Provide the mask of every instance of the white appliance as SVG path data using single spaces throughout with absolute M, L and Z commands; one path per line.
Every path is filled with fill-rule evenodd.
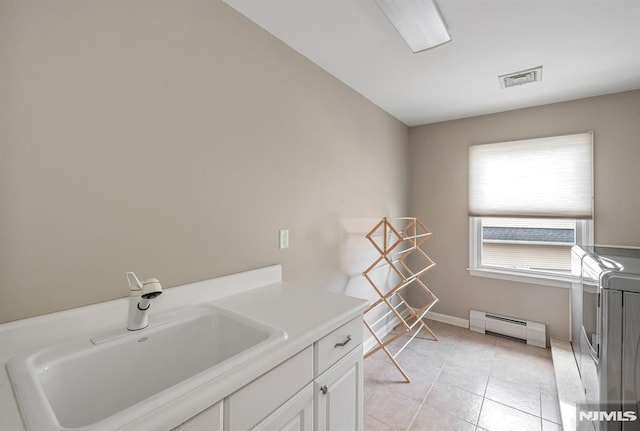
M 639 401 L 640 397 L 640 249 L 616 247 L 586 246 L 574 246 L 572 251 L 574 266 L 579 264 L 580 283 L 574 283 L 572 290 L 572 344 L 589 410 L 602 412 L 598 419 L 578 421 L 579 429 L 588 429 L 602 431 L 640 431 Z

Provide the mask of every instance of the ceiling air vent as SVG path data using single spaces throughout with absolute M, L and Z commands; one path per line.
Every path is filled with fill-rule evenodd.
M 542 66 L 529 69 L 508 74 L 504 75 L 498 77 L 500 84 L 501 88 L 507 88 L 526 84 L 541 80 L 542 76 Z

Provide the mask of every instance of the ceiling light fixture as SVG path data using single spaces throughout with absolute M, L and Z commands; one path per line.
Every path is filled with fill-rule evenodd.
M 450 41 L 451 37 L 448 32 L 441 15 L 434 0 L 376 0 L 379 6 L 387 17 L 409 46 L 414 53 L 435 47 Z

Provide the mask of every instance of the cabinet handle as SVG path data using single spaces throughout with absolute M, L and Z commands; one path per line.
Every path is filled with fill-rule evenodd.
M 320 391 L 321 391 L 323 395 L 326 395 L 328 391 L 328 387 L 325 385 L 324 385 L 320 387 Z
M 349 343 L 352 339 L 350 335 L 348 335 L 345 341 L 344 341 L 340 343 L 336 343 L 334 347 L 335 348 L 339 347 L 343 347 Z

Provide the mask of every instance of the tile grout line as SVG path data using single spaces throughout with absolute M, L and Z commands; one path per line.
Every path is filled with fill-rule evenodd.
M 425 405 L 426 400 L 431 392 L 432 389 L 440 375 L 444 366 L 447 362 L 446 360 L 445 360 L 439 370 L 435 378 L 429 387 L 429 389 L 425 395 L 420 405 L 409 424 L 406 431 L 410 430 L 417 417 L 422 409 Z
M 491 378 L 493 372 L 493 368 L 495 357 L 495 350 L 497 347 L 497 342 L 496 340 L 496 344 L 494 347 L 494 355 L 489 372 L 489 376 L 488 376 L 484 391 L 480 408 L 478 415 L 478 417 L 475 424 L 475 431 L 477 431 L 480 427 L 479 425 L 482 412 L 486 398 L 486 395 L 488 387 L 489 382 Z
M 540 395 L 540 399 L 539 397 L 540 403 L 540 430 L 543 431 L 544 426 L 543 417 L 543 410 L 542 389 L 541 380 L 539 376 L 538 380 Z

